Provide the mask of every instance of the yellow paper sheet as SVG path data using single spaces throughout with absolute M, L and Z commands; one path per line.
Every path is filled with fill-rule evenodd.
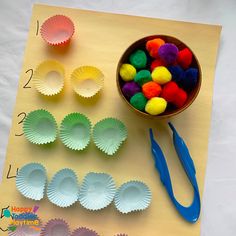
M 159 34 L 165 34 L 174 36 L 185 42 L 195 53 L 202 67 L 203 79 L 201 91 L 195 102 L 183 113 L 171 119 L 179 132 L 184 138 L 189 148 L 196 167 L 200 192 L 202 193 L 207 159 L 208 140 L 212 102 L 212 95 L 215 65 L 221 27 L 216 26 L 121 15 L 110 14 L 41 5 L 34 5 L 28 39 L 25 51 L 24 58 L 10 135 L 0 197 L 1 207 L 12 206 L 31 206 L 37 203 L 40 207 L 38 214 L 44 222 L 51 218 L 61 217 L 69 222 L 71 229 L 81 226 L 86 226 L 94 229 L 101 235 L 107 236 L 122 232 L 126 233 L 130 236 L 139 236 L 144 235 L 153 236 L 160 235 L 171 236 L 175 235 L 190 236 L 200 236 L 200 221 L 193 225 L 186 222 L 178 215 L 159 179 L 159 175 L 155 170 L 150 148 L 148 128 L 152 127 L 161 146 L 166 155 L 177 199 L 184 204 L 190 204 L 192 199 L 192 189 L 174 151 L 171 136 L 166 120 L 151 120 L 138 116 L 121 100 L 116 87 L 116 66 L 121 55 L 130 44 L 138 39 L 148 35 Z M 38 203 L 26 199 L 17 192 L 15 185 L 15 178 L 7 178 L 15 175 L 17 169 L 29 162 L 40 162 L 46 167 L 49 179 L 59 170 L 66 167 L 74 169 L 78 175 L 80 183 L 87 172 L 93 171 L 110 173 L 114 178 L 118 186 L 127 181 L 133 179 L 144 181 L 150 188 L 152 192 L 152 202 L 149 208 L 142 212 L 125 215 L 119 213 L 112 204 L 102 211 L 92 212 L 82 208 L 78 203 L 67 209 L 62 209 L 51 204 L 46 197 Z M 58 140 L 48 147 L 37 146 L 28 142 L 22 134 L 22 121 L 24 114 L 39 108 L 47 109 L 53 114 L 59 124 L 66 114 L 77 111 L 86 114 L 94 124 L 104 117 L 116 117 L 124 121 L 128 129 L 128 139 L 119 152 L 113 158 L 109 158 L 99 151 L 92 142 L 86 150 L 81 152 L 70 151 Z M 30 79 L 31 73 L 39 63 L 47 59 L 55 59 L 64 64 L 66 72 L 66 80 L 64 92 L 57 98 L 45 98 L 36 91 Z M 79 98 L 73 91 L 69 79 L 73 69 L 83 65 L 92 65 L 101 69 L 105 75 L 105 86 L 101 93 L 92 101 Z M 38 27 L 49 17 L 56 14 L 63 14 L 69 16 L 75 24 L 75 33 L 69 47 L 62 49 L 52 48 L 45 43 L 38 32 Z M 0 221 L 0 226 L 8 220 L 3 217 Z

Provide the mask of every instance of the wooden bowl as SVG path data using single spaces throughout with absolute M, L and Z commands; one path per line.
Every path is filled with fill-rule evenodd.
M 200 90 L 202 79 L 202 77 L 201 68 L 197 58 L 192 50 L 184 43 L 178 39 L 174 37 L 165 35 L 151 35 L 153 36 L 148 36 L 141 39 L 140 39 L 129 46 L 123 54 L 120 59 L 118 63 L 116 74 L 116 78 L 118 90 L 120 95 L 129 107 L 137 113 L 143 116 L 151 118 L 169 118 L 180 113 L 189 107 L 193 102 L 196 98 Z M 119 74 L 120 69 L 121 65 L 125 63 L 129 63 L 129 57 L 131 53 L 138 49 L 146 50 L 145 47 L 147 41 L 155 38 L 159 38 L 163 39 L 166 43 L 171 43 L 175 44 L 178 48 L 180 50 L 184 49 L 185 47 L 189 48 L 193 55 L 193 59 L 191 65 L 191 67 L 197 68 L 199 73 L 198 74 L 198 80 L 197 84 L 194 89 L 190 92 L 188 94 L 188 98 L 184 106 L 180 108 L 167 108 L 165 112 L 161 114 L 154 116 L 142 111 L 138 110 L 131 105 L 124 95 L 121 89 L 124 82 L 121 78 Z

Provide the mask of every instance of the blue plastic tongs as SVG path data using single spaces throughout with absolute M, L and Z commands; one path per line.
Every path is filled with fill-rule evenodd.
M 150 135 L 152 152 L 154 157 L 155 163 L 155 168 L 159 171 L 160 179 L 167 191 L 170 198 L 176 209 L 183 218 L 189 222 L 193 223 L 197 221 L 199 217 L 201 205 L 200 198 L 197 181 L 195 176 L 196 172 L 193 161 L 190 155 L 187 147 L 184 141 L 179 135 L 173 125 L 169 122 L 169 126 L 173 133 L 173 143 L 179 159 L 188 177 L 188 178 L 192 185 L 194 190 L 194 198 L 192 203 L 190 206 L 186 207 L 180 204 L 176 199 L 173 192 L 171 180 L 167 164 L 163 153 L 160 147 L 154 138 L 153 133 L 151 128 L 150 131 Z

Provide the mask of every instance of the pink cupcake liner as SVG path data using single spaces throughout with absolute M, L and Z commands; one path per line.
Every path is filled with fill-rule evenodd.
M 72 235 L 70 236 L 99 236 L 96 232 L 92 230 L 85 227 L 81 227 L 73 231 Z
M 56 236 L 54 235 L 61 236 L 69 236 L 70 234 L 70 230 L 68 224 L 62 219 L 52 219 L 48 221 L 42 229 L 41 232 L 40 236 Z
M 40 32 L 42 37 L 48 44 L 53 45 L 63 45 L 67 44 L 70 40 L 74 33 L 74 25 L 70 18 L 66 16 L 62 15 L 56 15 L 49 18 L 45 21 L 41 27 Z

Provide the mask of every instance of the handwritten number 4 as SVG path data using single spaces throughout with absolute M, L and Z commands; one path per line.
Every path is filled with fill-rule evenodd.
M 17 167 L 16 174 L 16 175 L 10 175 L 11 169 L 11 163 L 9 166 L 8 172 L 6 177 L 7 179 L 16 178 L 17 173 L 18 175 L 18 169 Z

